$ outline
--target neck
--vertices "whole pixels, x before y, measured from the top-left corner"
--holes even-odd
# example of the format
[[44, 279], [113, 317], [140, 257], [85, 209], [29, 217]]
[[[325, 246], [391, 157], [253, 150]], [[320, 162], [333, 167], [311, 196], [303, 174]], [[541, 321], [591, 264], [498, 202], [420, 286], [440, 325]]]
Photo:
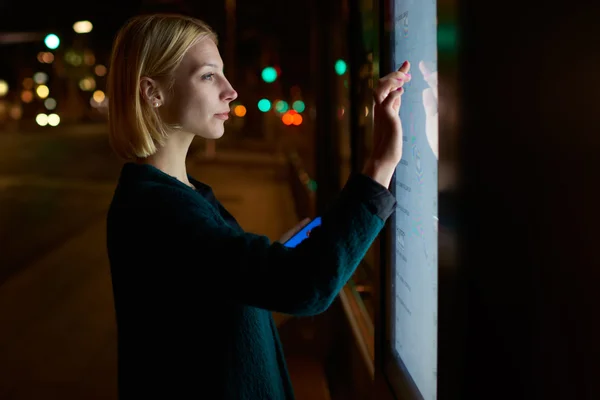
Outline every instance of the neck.
[[187, 176], [186, 163], [186, 157], [194, 135], [189, 133], [179, 131], [170, 134], [164, 146], [159, 149], [155, 154], [145, 159], [143, 162], [153, 166], [165, 173], [179, 180], [188, 186], [192, 186]]

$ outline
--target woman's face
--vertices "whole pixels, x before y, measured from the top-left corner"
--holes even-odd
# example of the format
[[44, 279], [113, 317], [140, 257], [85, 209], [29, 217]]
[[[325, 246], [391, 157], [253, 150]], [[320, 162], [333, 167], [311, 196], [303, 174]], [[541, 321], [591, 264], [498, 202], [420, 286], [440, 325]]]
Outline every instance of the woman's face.
[[178, 125], [184, 131], [209, 139], [220, 138], [224, 132], [224, 122], [229, 118], [230, 102], [237, 98], [237, 94], [223, 74], [223, 63], [217, 47], [213, 41], [205, 38], [188, 50], [174, 74], [174, 81], [173, 90], [167, 94], [161, 112], [168, 123]]

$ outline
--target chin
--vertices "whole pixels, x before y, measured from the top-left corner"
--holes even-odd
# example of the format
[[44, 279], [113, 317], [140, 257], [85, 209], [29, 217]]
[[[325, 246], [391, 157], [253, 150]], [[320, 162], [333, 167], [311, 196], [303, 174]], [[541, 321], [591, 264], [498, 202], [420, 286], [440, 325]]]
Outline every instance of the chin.
[[215, 130], [208, 132], [207, 131], [199, 132], [195, 133], [196, 136], [206, 139], [217, 139], [221, 138], [224, 134], [224, 129], [220, 130]]
[[217, 131], [211, 133], [213, 134], [209, 137], [212, 139], [217, 139], [221, 138], [224, 134], [224, 129]]

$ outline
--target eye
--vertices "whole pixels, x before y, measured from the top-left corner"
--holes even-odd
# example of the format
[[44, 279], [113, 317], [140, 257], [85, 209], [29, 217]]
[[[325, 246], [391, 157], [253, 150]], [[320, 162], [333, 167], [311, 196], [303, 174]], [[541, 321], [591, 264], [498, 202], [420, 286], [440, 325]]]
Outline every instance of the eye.
[[213, 80], [215, 74], [213, 73], [208, 73], [204, 75], [203, 74], [201, 78], [202, 80], [206, 80], [208, 81]]

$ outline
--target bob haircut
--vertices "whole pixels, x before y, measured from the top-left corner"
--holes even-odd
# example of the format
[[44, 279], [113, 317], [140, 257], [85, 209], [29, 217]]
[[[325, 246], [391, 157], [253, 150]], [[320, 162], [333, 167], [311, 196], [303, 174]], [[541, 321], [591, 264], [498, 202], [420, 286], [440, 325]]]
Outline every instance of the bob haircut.
[[172, 14], [152, 14], [133, 17], [121, 28], [116, 37], [113, 46], [107, 83], [108, 98], [109, 142], [114, 152], [124, 160], [135, 160], [151, 156], [164, 144], [169, 132], [176, 128], [168, 125], [161, 119], [157, 109], [142, 98], [140, 83], [141, 77], [146, 77], [159, 81], [169, 92], [172, 88], [174, 72], [189, 49], [202, 40], [209, 38], [217, 44], [217, 35], [209, 26], [202, 21], [194, 18]]

